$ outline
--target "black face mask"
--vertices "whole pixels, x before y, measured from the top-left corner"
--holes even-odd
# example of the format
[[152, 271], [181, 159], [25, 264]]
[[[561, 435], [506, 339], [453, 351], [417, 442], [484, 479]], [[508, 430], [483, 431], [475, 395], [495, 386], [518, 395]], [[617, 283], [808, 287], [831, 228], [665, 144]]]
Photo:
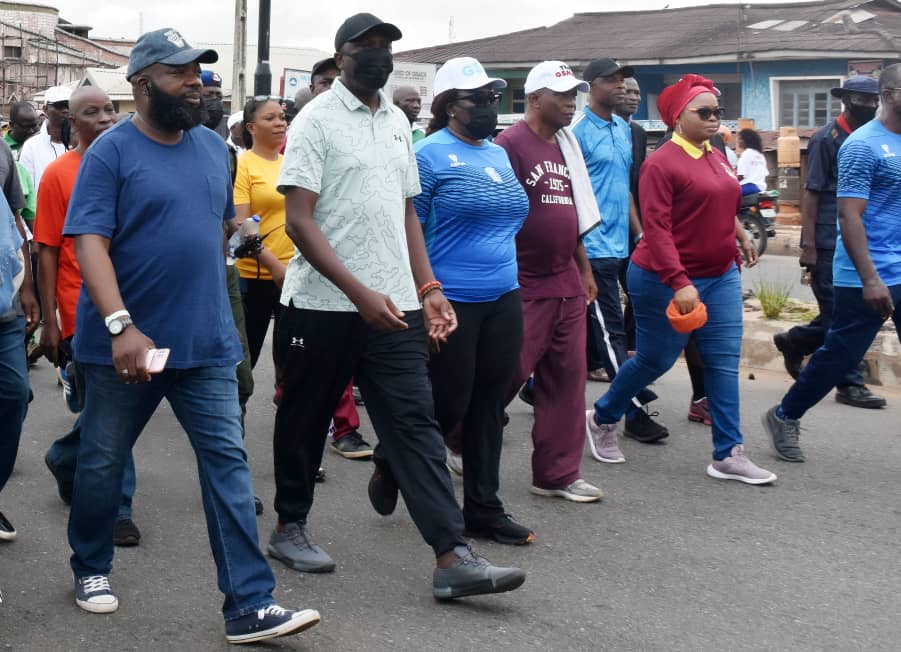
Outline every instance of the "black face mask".
[[212, 129], [219, 125], [224, 114], [224, 106], [221, 100], [217, 99], [211, 99], [203, 101], [204, 115], [204, 125]]
[[152, 84], [148, 84], [149, 106], [149, 113], [153, 122], [166, 131], [188, 130], [201, 124], [202, 120], [202, 104], [194, 107], [178, 96], [169, 95], [159, 89]]
[[383, 88], [393, 70], [393, 57], [391, 51], [386, 48], [367, 48], [348, 56], [354, 61], [353, 79], [362, 87], [373, 91]]
[[852, 104], [848, 106], [848, 111], [854, 119], [860, 126], [872, 120], [875, 116], [877, 111], [876, 107]]
[[461, 126], [467, 136], [475, 140], [481, 140], [492, 135], [497, 125], [498, 115], [497, 106], [476, 106], [469, 109], [469, 120], [466, 124], [461, 122]]

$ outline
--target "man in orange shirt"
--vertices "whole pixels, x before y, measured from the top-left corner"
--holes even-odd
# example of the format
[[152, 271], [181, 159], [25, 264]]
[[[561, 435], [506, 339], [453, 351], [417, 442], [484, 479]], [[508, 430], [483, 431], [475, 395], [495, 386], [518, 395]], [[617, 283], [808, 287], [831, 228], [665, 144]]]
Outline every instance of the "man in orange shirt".
[[[81, 273], [76, 259], [73, 240], [62, 235], [66, 214], [82, 156], [94, 140], [114, 124], [116, 117], [114, 106], [106, 94], [96, 86], [79, 88], [71, 97], [69, 119], [72, 132], [78, 136], [78, 146], [57, 158], [45, 170], [39, 190], [34, 233], [35, 241], [42, 245], [39, 256], [39, 288], [45, 319], [40, 341], [46, 356], [63, 370], [71, 357], [71, 340], [75, 330], [76, 308], [82, 283]], [[52, 444], [45, 457], [45, 462], [57, 481], [60, 496], [65, 503], [70, 504], [81, 432], [80, 416], [69, 433]], [[138, 545], [141, 533], [131, 518], [131, 505], [136, 483], [133, 459], [129, 458], [122, 488], [122, 500], [114, 534], [114, 544], [122, 546]], [[77, 384], [77, 374], [70, 374], [67, 382]]]

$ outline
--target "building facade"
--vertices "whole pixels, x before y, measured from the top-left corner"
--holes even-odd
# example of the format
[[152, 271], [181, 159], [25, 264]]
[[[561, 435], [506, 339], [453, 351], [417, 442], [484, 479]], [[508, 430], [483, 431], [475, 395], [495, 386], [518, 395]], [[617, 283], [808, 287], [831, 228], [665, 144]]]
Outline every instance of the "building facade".
[[806, 3], [709, 5], [653, 11], [609, 12], [577, 14], [555, 25], [487, 38], [402, 52], [395, 56], [401, 60], [439, 64], [456, 56], [473, 56], [480, 60], [490, 74], [508, 80], [501, 107], [501, 113], [521, 113], [525, 106], [523, 84], [528, 70], [540, 61], [551, 59], [567, 61], [579, 75], [591, 59], [610, 56], [634, 68], [644, 96], [636, 119], [657, 120], [656, 97], [662, 89], [688, 72], [711, 77], [722, 92], [721, 103], [728, 119], [753, 118], [758, 129], [768, 130], [786, 126], [809, 128], [824, 124], [840, 112], [840, 104], [828, 91], [853, 74], [877, 75], [884, 66], [901, 60], [901, 3], [894, 0], [828, 0]]

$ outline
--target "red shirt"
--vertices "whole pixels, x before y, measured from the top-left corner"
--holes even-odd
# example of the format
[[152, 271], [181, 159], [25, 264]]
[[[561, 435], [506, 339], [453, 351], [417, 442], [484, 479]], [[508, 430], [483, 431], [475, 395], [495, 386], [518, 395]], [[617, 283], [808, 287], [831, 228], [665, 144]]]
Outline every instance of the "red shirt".
[[632, 261], [644, 269], [658, 273], [660, 280], [675, 291], [691, 283], [690, 278], [716, 277], [724, 274], [737, 259], [736, 218], [741, 206], [741, 187], [731, 167], [721, 152], [708, 146], [700, 150], [676, 135], [645, 160], [640, 172], [639, 193], [642, 210], [643, 237], [632, 256]]
[[48, 165], [42, 177], [38, 193], [34, 235], [35, 241], [41, 244], [59, 248], [56, 290], [57, 301], [60, 318], [60, 331], [63, 338], [71, 337], [74, 333], [76, 311], [82, 280], [74, 248], [74, 239], [62, 236], [67, 210], [81, 160], [81, 155], [73, 150], [64, 154]]
[[513, 170], [529, 198], [529, 213], [516, 238], [518, 270], [521, 297], [525, 300], [533, 300], [584, 296], [584, 291], [574, 257], [578, 244], [578, 218], [572, 196], [570, 175], [558, 144], [545, 141], [533, 132], [523, 120], [503, 131], [494, 141], [507, 151]]

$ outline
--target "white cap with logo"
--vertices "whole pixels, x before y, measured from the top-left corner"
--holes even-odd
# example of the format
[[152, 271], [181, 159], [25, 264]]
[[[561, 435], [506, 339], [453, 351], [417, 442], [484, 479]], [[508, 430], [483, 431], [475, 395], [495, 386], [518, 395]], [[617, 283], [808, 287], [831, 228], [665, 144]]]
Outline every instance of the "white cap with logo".
[[490, 78], [479, 61], [471, 57], [460, 57], [448, 60], [437, 72], [435, 78], [434, 95], [438, 95], [446, 91], [454, 89], [461, 90], [470, 90], [489, 85], [492, 90], [506, 89], [507, 82], [499, 78]]
[[569, 66], [561, 61], [544, 61], [530, 70], [524, 85], [524, 91], [527, 95], [545, 88], [555, 92], [566, 92], [575, 89], [581, 92], [588, 92], [590, 88], [588, 83], [577, 78]]

